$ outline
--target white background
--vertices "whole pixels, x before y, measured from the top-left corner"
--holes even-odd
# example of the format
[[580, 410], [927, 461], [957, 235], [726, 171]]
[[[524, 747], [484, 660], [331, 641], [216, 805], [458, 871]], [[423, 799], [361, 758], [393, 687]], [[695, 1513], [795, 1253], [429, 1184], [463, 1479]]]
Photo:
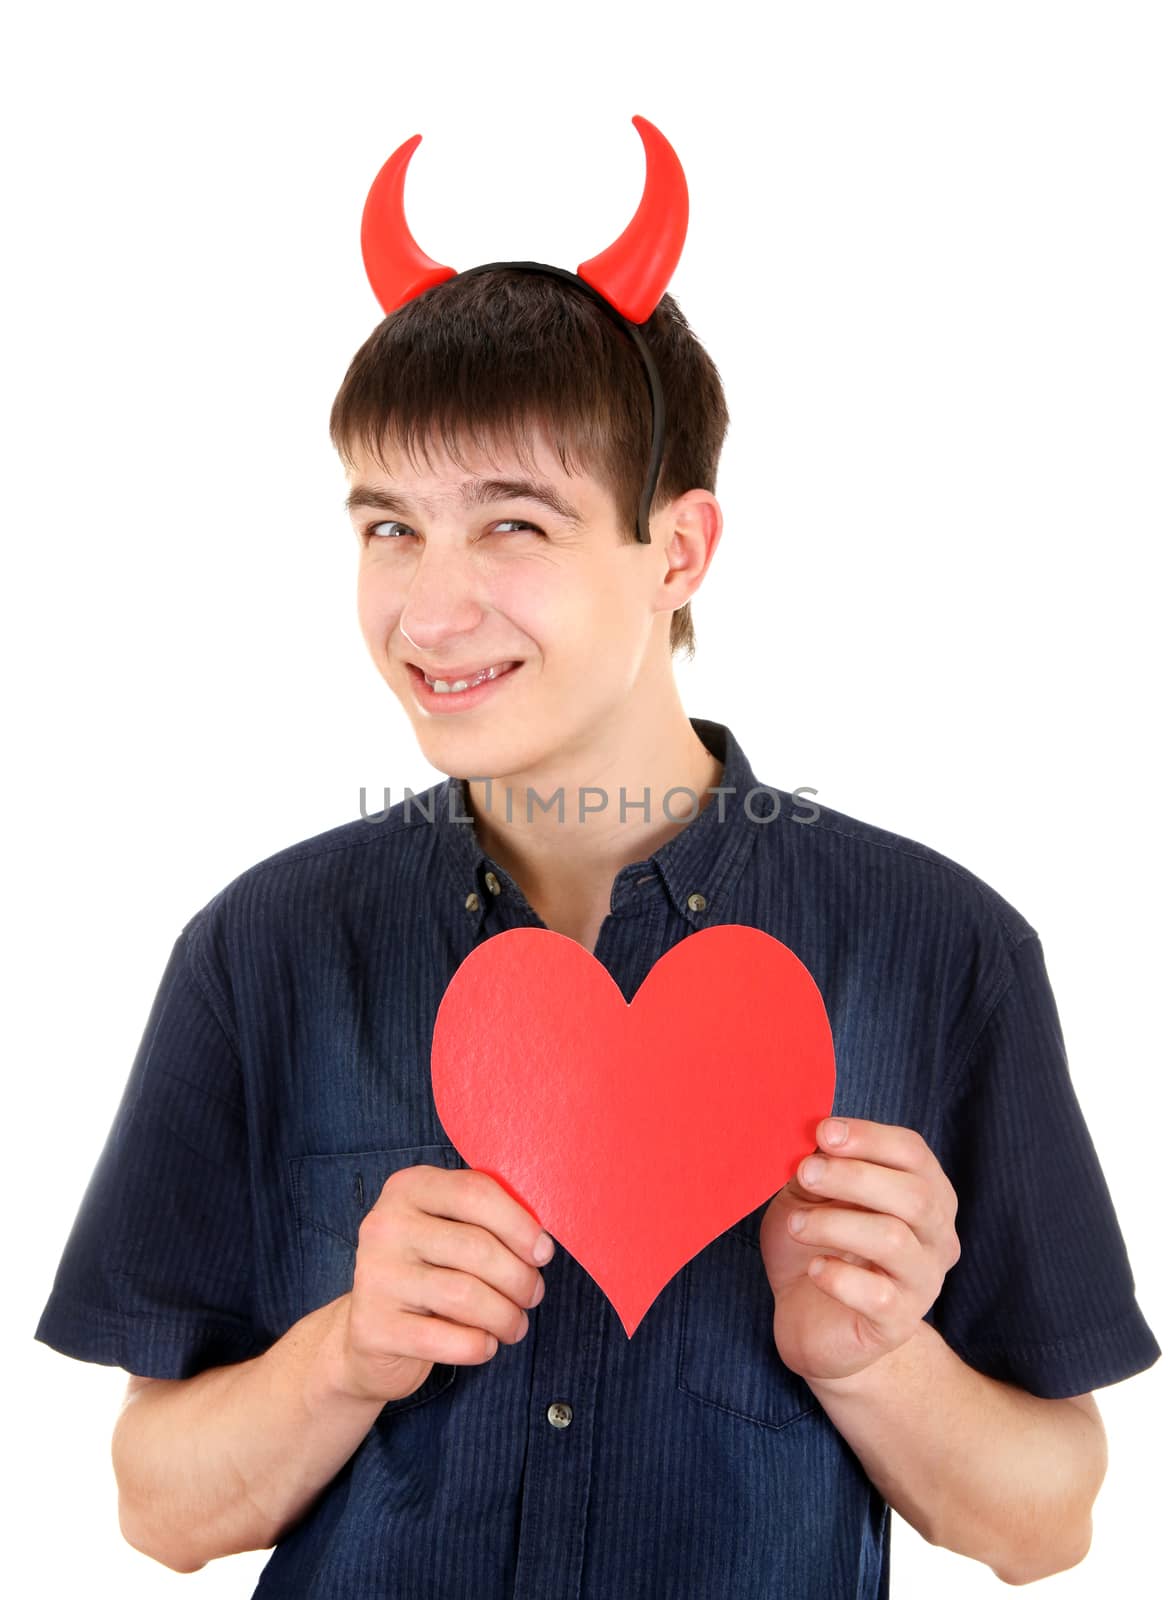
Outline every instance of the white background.
[[[121, 1541], [108, 1445], [126, 1374], [64, 1357], [31, 1339], [60, 1252], [121, 1093], [166, 958], [180, 926], [223, 884], [266, 854], [358, 815], [358, 791], [436, 782], [358, 638], [353, 595], [356, 555], [326, 417], [351, 356], [381, 318], [359, 257], [359, 218], [370, 181], [393, 147], [422, 132], [405, 191], [411, 228], [428, 253], [459, 268], [504, 258], [575, 266], [621, 232], [642, 194], [643, 152], [630, 116], [644, 114], [671, 139], [689, 177], [691, 232], [670, 288], [723, 374], [733, 420], [718, 487], [727, 529], [695, 610], [699, 658], [678, 668], [686, 710], [730, 723], [761, 779], [941, 849], [1003, 893], [1041, 933], [1076, 1084], [1127, 1240], [1141, 1306], [1164, 1345], [1171, 1336], [1165, 1276], [1166, 978], [1164, 591], [1155, 577], [1170, 530], [1169, 20], [1162, 5], [1011, 4], [494, 6], [40, 4], [8, 20], [1, 106], [4, 160], [5, 649], [9, 1154], [2, 1167], [9, 1262], [5, 1346], [9, 1569], [29, 1564], [22, 1592], [249, 1595], [268, 1553], [249, 1553], [180, 1577]], [[1112, 1453], [1087, 1561], [1041, 1587], [1063, 1597], [1152, 1592], [1164, 1560], [1164, 1362], [1098, 1394]], [[990, 1569], [925, 1542], [896, 1521], [893, 1594], [957, 1599], [1003, 1592]]]

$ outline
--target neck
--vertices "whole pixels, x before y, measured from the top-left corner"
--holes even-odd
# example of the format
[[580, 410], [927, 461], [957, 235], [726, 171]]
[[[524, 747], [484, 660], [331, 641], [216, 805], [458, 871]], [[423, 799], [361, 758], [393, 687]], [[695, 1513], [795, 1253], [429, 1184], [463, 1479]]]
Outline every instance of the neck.
[[615, 874], [624, 866], [647, 858], [690, 823], [713, 797], [706, 791], [720, 783], [723, 763], [706, 748], [687, 719], [672, 676], [665, 702], [661, 696], [652, 715], [623, 714], [607, 732], [604, 746], [584, 738], [577, 747], [561, 745], [548, 760], [524, 772], [504, 775], [468, 786], [468, 803], [478, 837], [486, 852], [510, 874], [535, 908], [607, 901]]

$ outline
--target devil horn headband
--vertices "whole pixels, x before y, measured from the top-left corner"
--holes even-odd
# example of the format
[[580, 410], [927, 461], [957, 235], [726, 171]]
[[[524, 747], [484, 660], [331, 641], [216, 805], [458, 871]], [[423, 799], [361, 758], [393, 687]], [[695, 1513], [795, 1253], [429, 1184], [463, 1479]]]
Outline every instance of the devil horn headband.
[[600, 253], [581, 263], [575, 273], [544, 263], [527, 261], [487, 263], [459, 273], [424, 254], [406, 223], [403, 194], [407, 166], [422, 137], [418, 133], [402, 143], [381, 167], [370, 189], [362, 215], [361, 246], [367, 277], [386, 316], [414, 298], [449, 279], [507, 267], [558, 276], [594, 299], [633, 340], [643, 359], [652, 400], [652, 456], [638, 511], [638, 539], [650, 543], [649, 512], [661, 465], [665, 432], [665, 408], [661, 382], [653, 357], [639, 326], [649, 319], [666, 289], [682, 252], [688, 224], [688, 194], [684, 173], [675, 151], [657, 128], [638, 114], [631, 119], [643, 142], [646, 164], [644, 191], [636, 213], [620, 236]]

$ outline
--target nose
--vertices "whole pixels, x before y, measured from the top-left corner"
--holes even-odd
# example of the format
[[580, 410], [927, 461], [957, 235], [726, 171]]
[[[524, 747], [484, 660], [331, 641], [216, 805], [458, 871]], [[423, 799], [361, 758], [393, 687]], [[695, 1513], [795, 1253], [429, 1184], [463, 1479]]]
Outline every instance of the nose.
[[399, 630], [418, 652], [442, 651], [447, 641], [477, 629], [485, 613], [475, 594], [474, 577], [468, 564], [453, 553], [447, 557], [433, 549], [424, 553], [409, 581], [399, 618]]

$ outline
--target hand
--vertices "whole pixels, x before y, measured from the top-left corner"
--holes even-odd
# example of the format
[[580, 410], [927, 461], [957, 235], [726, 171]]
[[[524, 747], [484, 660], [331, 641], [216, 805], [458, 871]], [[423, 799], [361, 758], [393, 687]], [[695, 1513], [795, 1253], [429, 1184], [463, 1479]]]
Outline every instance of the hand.
[[[806, 1157], [794, 1178], [773, 1198], [760, 1224], [760, 1247], [775, 1304], [773, 1331], [778, 1353], [788, 1368], [809, 1381], [850, 1377], [908, 1341], [937, 1298], [945, 1275], [960, 1257], [960, 1246], [954, 1225], [959, 1199], [923, 1136], [911, 1128], [852, 1118], [825, 1120], [818, 1127], [818, 1153], [827, 1164], [822, 1178], [811, 1179]], [[846, 1142], [834, 1146], [825, 1139], [835, 1120], [847, 1127]], [[803, 1231], [791, 1230], [794, 1216], [805, 1216]], [[825, 1262], [816, 1276], [809, 1272], [816, 1256]]]
[[359, 1228], [352, 1291], [345, 1297], [339, 1344], [337, 1387], [355, 1399], [388, 1401], [410, 1395], [423, 1385], [436, 1361], [455, 1365], [482, 1364], [494, 1356], [499, 1344], [517, 1344], [529, 1327], [525, 1309], [537, 1306], [545, 1289], [535, 1248], [542, 1231], [534, 1217], [487, 1172], [420, 1165], [392, 1172]]

